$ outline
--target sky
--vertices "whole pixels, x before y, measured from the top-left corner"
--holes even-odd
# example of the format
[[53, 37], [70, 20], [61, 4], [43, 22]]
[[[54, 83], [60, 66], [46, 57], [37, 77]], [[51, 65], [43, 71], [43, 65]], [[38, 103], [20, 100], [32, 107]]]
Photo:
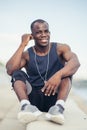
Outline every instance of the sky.
[[[87, 57], [86, 59], [87, 53], [87, 0], [43, 0], [45, 1], [37, 0], [1, 0], [3, 1], [0, 0], [0, 61], [1, 61], [6, 64], [6, 63], [8, 60], [16, 50], [20, 44], [21, 42], [21, 36], [26, 33], [31, 33], [30, 29], [30, 25], [34, 20], [39, 19], [43, 19], [47, 21], [49, 23], [51, 35], [51, 41], [68, 44], [71, 48], [72, 51], [76, 53], [78, 57], [81, 64], [81, 65], [74, 77], [78, 79], [80, 78], [85, 79], [87, 79]], [[34, 43], [30, 43], [27, 47], [31, 46]]]

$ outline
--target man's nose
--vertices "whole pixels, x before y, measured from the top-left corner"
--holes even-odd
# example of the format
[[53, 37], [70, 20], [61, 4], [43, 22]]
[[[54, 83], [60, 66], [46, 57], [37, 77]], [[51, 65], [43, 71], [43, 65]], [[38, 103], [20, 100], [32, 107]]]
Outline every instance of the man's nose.
[[42, 36], [46, 36], [46, 34], [43, 30], [42, 35]]

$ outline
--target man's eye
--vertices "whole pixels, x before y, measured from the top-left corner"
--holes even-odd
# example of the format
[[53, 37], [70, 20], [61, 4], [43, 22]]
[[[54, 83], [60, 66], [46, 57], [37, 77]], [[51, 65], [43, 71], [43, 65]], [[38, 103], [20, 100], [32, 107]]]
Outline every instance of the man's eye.
[[42, 32], [38, 31], [40, 32], [36, 32], [36, 34], [40, 34]]
[[49, 33], [49, 30], [45, 30], [46, 33]]

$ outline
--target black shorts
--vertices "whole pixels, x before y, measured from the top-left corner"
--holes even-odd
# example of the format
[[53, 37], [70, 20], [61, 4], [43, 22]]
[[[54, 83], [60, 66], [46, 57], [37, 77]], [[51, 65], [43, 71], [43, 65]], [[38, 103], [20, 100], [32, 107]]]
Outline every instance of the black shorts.
[[14, 82], [18, 80], [19, 80], [23, 81], [26, 85], [27, 88], [30, 93], [28, 93], [29, 100], [33, 106], [34, 105], [37, 106], [38, 109], [43, 112], [47, 112], [51, 106], [52, 106], [56, 103], [57, 99], [57, 94], [58, 96], [57, 92], [55, 95], [47, 96], [45, 96], [43, 92], [42, 93], [41, 89], [37, 89], [31, 88], [33, 87], [29, 84], [28, 83], [28, 76], [27, 75], [24, 71], [18, 70], [13, 73], [11, 83], [12, 81], [12, 85], [14, 88]]

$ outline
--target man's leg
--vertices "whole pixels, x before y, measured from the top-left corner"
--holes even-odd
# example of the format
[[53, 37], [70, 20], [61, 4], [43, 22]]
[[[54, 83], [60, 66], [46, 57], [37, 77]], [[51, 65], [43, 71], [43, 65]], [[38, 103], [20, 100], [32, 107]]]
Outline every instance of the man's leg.
[[52, 121], [57, 123], [62, 124], [64, 123], [64, 119], [63, 112], [65, 108], [64, 107], [65, 102], [67, 98], [71, 88], [71, 82], [70, 78], [64, 78], [64, 80], [63, 78], [59, 87], [57, 100], [55, 105], [50, 108], [46, 116], [47, 116], [48, 119]]
[[27, 92], [31, 91], [31, 87], [27, 80], [27, 75], [22, 71], [17, 71], [13, 74], [12, 79], [12, 85], [16, 94], [17, 94], [17, 96], [21, 104], [21, 110], [18, 114], [18, 118], [20, 122], [24, 123], [28, 123], [37, 119], [37, 118], [41, 113], [36, 106], [31, 105], [30, 101], [29, 103], [29, 98], [28, 94], [30, 94]]
[[26, 99], [24, 100], [28, 100], [27, 89], [26, 84], [22, 81], [18, 80], [14, 82], [14, 90], [19, 100], [20, 101]]
[[62, 80], [58, 91], [58, 95], [57, 100], [62, 100], [66, 101], [67, 98], [71, 88], [71, 79], [69, 78], [65, 78], [63, 79]]
[[30, 104], [28, 99], [27, 92], [26, 82], [28, 79], [28, 78], [25, 72], [21, 71], [22, 70], [18, 70], [13, 73], [11, 83], [12, 81], [12, 85], [16, 94], [18, 98], [21, 103], [22, 106], [24, 104], [22, 103]]

